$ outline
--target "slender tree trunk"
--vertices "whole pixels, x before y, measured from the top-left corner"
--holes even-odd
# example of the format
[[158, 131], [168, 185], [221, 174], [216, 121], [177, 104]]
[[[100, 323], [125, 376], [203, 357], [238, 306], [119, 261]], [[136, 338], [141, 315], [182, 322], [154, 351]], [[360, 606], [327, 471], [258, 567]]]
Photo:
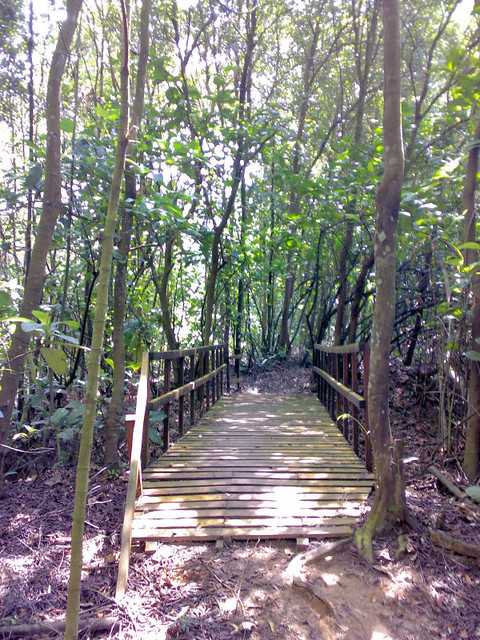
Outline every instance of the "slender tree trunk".
[[[20, 316], [31, 317], [32, 311], [41, 304], [47, 257], [57, 220], [62, 208], [61, 193], [61, 150], [60, 127], [60, 106], [61, 84], [83, 0], [68, 0], [66, 6], [66, 19], [62, 24], [52, 59], [48, 80], [46, 104], [47, 138], [45, 164], [45, 179], [42, 214], [39, 221], [24, 290], [23, 300], [19, 310]], [[23, 371], [25, 358], [29, 348], [30, 334], [24, 332], [18, 322], [8, 353], [7, 361], [9, 365], [4, 368], [0, 384], [0, 443], [5, 443], [10, 423], [19, 381]], [[3, 481], [3, 462], [0, 466], [0, 485]]]
[[391, 431], [389, 412], [389, 357], [395, 310], [396, 242], [396, 231], [404, 170], [404, 159], [401, 120], [401, 65], [400, 42], [400, 0], [383, 0], [384, 56], [384, 176], [377, 193], [377, 219], [375, 239], [375, 264], [376, 298], [372, 330], [368, 403], [370, 429], [377, 485], [373, 507], [365, 524], [356, 531], [355, 538], [359, 551], [369, 559], [373, 559], [372, 540], [375, 534], [397, 522], [403, 522], [405, 515], [405, 500], [400, 455]]
[[[468, 391], [466, 437], [463, 464], [464, 472], [470, 480], [474, 481], [478, 473], [480, 460], [480, 362], [470, 359], [468, 369]], [[474, 136], [475, 145], [469, 151], [463, 194], [463, 207], [465, 214], [465, 241], [470, 242], [479, 242], [476, 229], [477, 221], [475, 199], [477, 184], [477, 176], [479, 169], [479, 156], [480, 122], [478, 122]], [[476, 269], [472, 272], [471, 289], [472, 298], [471, 307], [471, 325], [470, 350], [478, 354], [480, 350], [480, 277]], [[466, 249], [465, 254], [465, 263], [468, 265], [479, 260], [479, 252], [474, 249]]]
[[169, 279], [174, 265], [173, 256], [173, 251], [176, 239], [175, 231], [171, 229], [167, 233], [164, 252], [164, 264], [162, 274], [159, 285], [157, 289], [159, 295], [162, 312], [162, 326], [167, 343], [168, 349], [173, 350], [178, 349], [178, 342], [175, 335], [170, 306], [169, 285]]
[[[240, 354], [242, 343], [242, 327], [244, 311], [244, 291], [245, 287], [244, 276], [244, 265], [242, 260], [240, 267], [240, 274], [238, 284], [237, 311], [235, 327], [235, 352]], [[245, 248], [245, 239], [247, 216], [247, 204], [246, 187], [244, 177], [242, 175], [241, 187], [240, 189], [241, 207], [240, 250], [243, 257]]]
[[[115, 276], [113, 302], [113, 359], [114, 365], [112, 395], [105, 422], [105, 449], [104, 464], [109, 465], [116, 465], [118, 461], [118, 434], [124, 420], [125, 352], [124, 323], [126, 308], [128, 259], [130, 248], [130, 244], [133, 210], [137, 189], [135, 171], [131, 165], [127, 164], [125, 170], [125, 192]], [[136, 155], [136, 142], [143, 115], [146, 76], [149, 48], [149, 30], [151, 6], [151, 0], [143, 0], [140, 18], [139, 51], [134, 100], [132, 109], [129, 144], [127, 150], [127, 158], [134, 159]]]
[[275, 220], [274, 179], [274, 166], [272, 163], [271, 176], [270, 228], [269, 237], [268, 275], [267, 297], [266, 342], [265, 352], [269, 355], [273, 349], [273, 328], [275, 297], [275, 276], [273, 268], [274, 248]]
[[[29, 73], [28, 88], [28, 119], [29, 123], [28, 130], [29, 150], [28, 154], [29, 166], [30, 171], [33, 165], [34, 155], [33, 142], [34, 144], [34, 82], [33, 78], [34, 74], [33, 54], [34, 48], [33, 17], [33, 0], [29, 1], [29, 34], [27, 46], [28, 68]], [[32, 234], [32, 229], [34, 221], [34, 208], [33, 187], [30, 185], [28, 189], [27, 198], [27, 220], [25, 236], [25, 255], [24, 259], [25, 279], [27, 278], [31, 260]]]
[[374, 255], [373, 252], [365, 258], [363, 262], [353, 291], [350, 312], [350, 322], [348, 332], [350, 344], [356, 341], [357, 335], [357, 330], [360, 317], [360, 308], [365, 289], [365, 285], [371, 269], [374, 263]]
[[353, 239], [353, 223], [347, 222], [345, 234], [339, 259], [339, 268], [338, 277], [339, 287], [338, 300], [335, 324], [334, 341], [334, 345], [340, 345], [342, 341], [347, 294], [348, 285], [347, 281], [348, 265], [348, 261]]
[[420, 275], [417, 298], [418, 310], [415, 317], [415, 321], [408, 345], [407, 352], [403, 361], [405, 366], [410, 366], [412, 363], [418, 339], [422, 326], [422, 320], [424, 308], [426, 304], [426, 293], [428, 290], [430, 283], [430, 277], [432, 258], [432, 248], [431, 245], [427, 247], [427, 252], [425, 256], [425, 264], [424, 269]]
[[82, 563], [82, 548], [85, 520], [92, 446], [97, 406], [97, 399], [100, 367], [108, 306], [108, 296], [114, 245], [114, 236], [117, 223], [120, 192], [128, 142], [129, 94], [128, 86], [129, 80], [128, 52], [129, 48], [129, 16], [124, 0], [121, 0], [122, 28], [121, 98], [121, 112], [118, 133], [116, 156], [104, 228], [93, 327], [92, 343], [88, 358], [88, 367], [85, 400], [85, 412], [81, 435], [76, 477], [71, 543], [71, 556], [66, 619], [65, 640], [75, 640], [78, 636], [78, 619], [80, 607], [80, 598]]

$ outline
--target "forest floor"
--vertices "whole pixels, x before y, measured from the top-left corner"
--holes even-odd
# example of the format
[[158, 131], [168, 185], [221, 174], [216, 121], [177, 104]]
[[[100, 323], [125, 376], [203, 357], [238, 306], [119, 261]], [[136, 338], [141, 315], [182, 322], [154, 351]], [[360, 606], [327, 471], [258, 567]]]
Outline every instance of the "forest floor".
[[[436, 418], [423, 384], [420, 390], [415, 377], [398, 367], [394, 370], [393, 417], [395, 431], [404, 439], [408, 505], [422, 525], [421, 531], [394, 532], [375, 543], [376, 562], [370, 566], [350, 547], [307, 566], [300, 585], [292, 584], [286, 569], [298, 550], [292, 542], [234, 542], [219, 550], [212, 544], [159, 544], [153, 555], [133, 554], [128, 593], [119, 607], [112, 600], [115, 581], [126, 477], [109, 480], [94, 470], [90, 489], [82, 593], [82, 609], [84, 616], [97, 618], [113, 616], [120, 621], [116, 628], [94, 637], [149, 640], [377, 640], [480, 639], [480, 563], [433, 546], [427, 527], [439, 527], [462, 539], [479, 542], [480, 518], [439, 486], [427, 469], [433, 460], [446, 469], [455, 483], [465, 484], [456, 459], [442, 460], [435, 435]], [[65, 609], [68, 573], [73, 469], [56, 469], [47, 471], [34, 471], [10, 484], [0, 502], [0, 625], [61, 619]], [[261, 391], [310, 393], [310, 371], [292, 363], [274, 364], [271, 370], [245, 380], [245, 388], [254, 387]], [[29, 637], [56, 637], [38, 632]]]

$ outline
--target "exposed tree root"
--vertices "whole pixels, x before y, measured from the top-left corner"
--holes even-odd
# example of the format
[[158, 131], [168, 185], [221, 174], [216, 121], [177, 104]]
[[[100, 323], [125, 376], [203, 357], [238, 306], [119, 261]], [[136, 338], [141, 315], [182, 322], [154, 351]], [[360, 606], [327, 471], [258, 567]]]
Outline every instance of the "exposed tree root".
[[456, 538], [440, 530], [430, 530], [430, 537], [433, 543], [434, 544], [450, 551], [452, 551], [458, 554], [480, 559], [480, 545], [463, 541]]
[[348, 537], [337, 541], [329, 542], [325, 542], [307, 551], [294, 556], [287, 566], [284, 572], [284, 577], [287, 583], [294, 584], [297, 579], [299, 580], [304, 566], [343, 549], [352, 542], [352, 537]]
[[[20, 624], [0, 625], [0, 637], [12, 638], [15, 637], [36, 637], [40, 634], [56, 633], [63, 632], [65, 628], [65, 620], [56, 620], [54, 621], [46, 621], [34, 623]], [[89, 631], [92, 632], [111, 630], [118, 624], [118, 619], [111, 617], [103, 618], [92, 618], [80, 620], [79, 625], [79, 632]]]

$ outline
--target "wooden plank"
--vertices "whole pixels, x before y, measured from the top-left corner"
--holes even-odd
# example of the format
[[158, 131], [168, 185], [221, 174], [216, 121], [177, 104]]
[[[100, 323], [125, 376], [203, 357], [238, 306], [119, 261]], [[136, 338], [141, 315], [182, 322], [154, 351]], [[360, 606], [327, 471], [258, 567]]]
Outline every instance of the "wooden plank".
[[[138, 505], [152, 504], [161, 502], [165, 503], [170, 502], [197, 502], [220, 501], [230, 499], [234, 499], [238, 501], [264, 501], [272, 502], [278, 505], [285, 496], [282, 497], [280, 493], [266, 492], [234, 493], [218, 492], [216, 493], [168, 495], [159, 496], [151, 495], [143, 495]], [[364, 498], [368, 497], [369, 491], [365, 491], [362, 487], [335, 487], [331, 488], [324, 488], [323, 492], [314, 493], [300, 493], [295, 496], [295, 502], [314, 502], [318, 501], [338, 499], [362, 496]]]
[[167, 472], [150, 469], [144, 472], [144, 479], [155, 479], [159, 481], [172, 480], [187, 480], [185, 479], [200, 480], [203, 478], [215, 479], [250, 478], [259, 478], [277, 480], [285, 479], [298, 480], [304, 479], [309, 480], [335, 479], [342, 478], [348, 479], [353, 478], [369, 479], [373, 482], [373, 474], [358, 468], [349, 468], [337, 467], [323, 471], [316, 472], [290, 471], [277, 471], [275, 468], [267, 471], [258, 471], [245, 468], [236, 470], [233, 468], [224, 468], [214, 471], [210, 471], [207, 467], [202, 470], [185, 471], [175, 469]]
[[243, 508], [226, 507], [222, 508], [214, 508], [207, 506], [211, 503], [202, 503], [202, 508], [180, 508], [176, 506], [166, 505], [170, 508], [156, 508], [136, 511], [135, 518], [150, 519], [190, 518], [229, 517], [275, 517], [279, 515], [286, 516], [313, 516], [322, 515], [330, 517], [334, 515], [351, 515], [360, 513], [362, 502], [344, 502], [331, 501], [323, 503], [321, 507], [304, 507], [296, 505], [296, 507], [288, 510], [281, 510], [272, 506], [263, 506], [256, 508], [251, 507], [249, 503], [243, 503]]
[[255, 539], [295, 539], [302, 536], [307, 536], [311, 538], [338, 537], [346, 537], [352, 534], [352, 526], [328, 524], [315, 527], [232, 527], [187, 529], [183, 530], [169, 529], [135, 529], [135, 539], [146, 539], [186, 542], [200, 539], [206, 541], [227, 538], [240, 540]]
[[265, 493], [275, 496], [278, 500], [285, 499], [290, 499], [294, 500], [298, 496], [306, 494], [319, 494], [325, 492], [353, 492], [356, 490], [372, 486], [371, 481], [357, 481], [354, 483], [350, 481], [348, 483], [324, 484], [316, 486], [308, 486], [268, 485], [265, 486], [252, 484], [242, 485], [206, 485], [198, 487], [183, 487], [179, 486], [172, 488], [163, 488], [160, 486], [151, 486], [145, 487], [142, 493], [143, 497], [154, 495], [170, 496], [179, 495], [203, 495], [211, 493], [217, 494], [232, 495], [238, 493], [261, 494]]
[[132, 527], [134, 516], [138, 478], [141, 473], [141, 458], [144, 427], [144, 417], [147, 410], [149, 375], [149, 353], [143, 353], [135, 416], [135, 424], [132, 439], [132, 450], [130, 462], [130, 472], [127, 491], [121, 537], [121, 541], [115, 600], [119, 599], [124, 595], [128, 579], [129, 566], [132, 537]]
[[262, 478], [232, 478], [222, 479], [176, 480], [170, 481], [159, 480], [152, 476], [144, 475], [143, 487], [146, 494], [149, 489], [164, 489], [180, 487], [210, 487], [214, 486], [223, 487], [230, 487], [247, 485], [254, 486], [280, 486], [299, 487], [349, 486], [368, 486], [373, 486], [372, 481], [368, 479], [364, 480], [355, 478], [329, 478], [321, 480]]
[[134, 523], [135, 530], [151, 528], [152, 529], [175, 529], [192, 528], [223, 527], [294, 527], [313, 526], [325, 524], [346, 525], [354, 525], [356, 517], [343, 515], [335, 516], [316, 515], [314, 516], [284, 516], [278, 515], [274, 517], [253, 518], [251, 517], [213, 517], [209, 518], [205, 517], [200, 517], [177, 519], [174, 518], [166, 519], [137, 518]]
[[[197, 500], [193, 499], [184, 500], [182, 496], [177, 500], [173, 495], [167, 498], [155, 497], [142, 498], [137, 505], [137, 512], [142, 512], [172, 509], [176, 510], [191, 509], [199, 510], [206, 509], [243, 509], [247, 508], [252, 509], [266, 508], [278, 510], [279, 506], [278, 497], [274, 499], [266, 494], [254, 496], [249, 500], [243, 499], [237, 496], [226, 496], [222, 494], [219, 498]], [[317, 499], [312, 499], [308, 496], [300, 496], [299, 500], [288, 503], [287, 507], [291, 511], [295, 509], [321, 509], [326, 508], [330, 505], [361, 505], [369, 494], [365, 490], [357, 493], [328, 493]]]

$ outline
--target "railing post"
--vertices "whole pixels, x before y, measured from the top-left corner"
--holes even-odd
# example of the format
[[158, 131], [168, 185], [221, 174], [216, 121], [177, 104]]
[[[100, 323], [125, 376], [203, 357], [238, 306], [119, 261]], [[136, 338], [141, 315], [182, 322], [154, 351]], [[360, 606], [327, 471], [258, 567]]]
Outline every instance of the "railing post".
[[231, 389], [230, 374], [230, 364], [229, 347], [227, 342], [225, 346], [224, 361], [226, 365], [226, 379], [227, 393], [230, 393]]
[[[184, 396], [182, 395], [178, 400], [178, 419], [179, 435], [183, 437], [184, 431]], [[178, 387], [182, 387], [184, 384], [184, 375], [185, 359], [183, 356], [178, 359]]]
[[240, 349], [236, 348], [234, 351], [235, 357], [234, 369], [236, 378], [237, 388], [238, 392], [240, 389]]
[[[142, 445], [141, 454], [141, 464], [143, 469], [148, 463], [149, 461], [149, 405], [152, 395], [151, 391], [150, 378], [150, 360], [148, 356], [148, 364], [147, 387], [147, 401], [144, 418], [143, 427]], [[141, 482], [141, 479], [138, 480]]]
[[[359, 452], [359, 426], [358, 422], [359, 418], [359, 411], [355, 405], [352, 409], [353, 421], [353, 427], [352, 442], [353, 450], [357, 456]], [[352, 383], [352, 389], [354, 392], [358, 392], [358, 354], [353, 352], [352, 357], [352, 369], [351, 373]]]
[[[169, 422], [170, 406], [170, 402], [167, 402], [164, 407], [165, 416], [163, 420], [163, 451], [166, 452], [169, 447]], [[165, 359], [164, 364], [164, 393], [170, 392], [171, 380], [171, 362], [169, 359]]]
[[[342, 359], [343, 379], [343, 383], [347, 388], [349, 385], [349, 356], [352, 354], [344, 353]], [[343, 435], [349, 443], [349, 431], [350, 433], [349, 424], [349, 418], [345, 417], [343, 420]], [[348, 403], [345, 397], [342, 400], [342, 410], [344, 414], [348, 414]]]
[[[220, 373], [220, 395], [223, 396], [224, 392], [224, 370], [222, 369]], [[224, 363], [225, 353], [225, 349], [224, 345], [222, 345], [219, 354], [219, 365], [223, 364]]]
[[[217, 390], [217, 376], [213, 375], [211, 382], [211, 403], [213, 406], [216, 402]], [[210, 353], [211, 369], [212, 372], [215, 371], [216, 365], [216, 347], [213, 347]]]
[[[195, 423], [195, 407], [197, 394], [193, 388], [190, 392], [190, 424], [192, 427]], [[190, 364], [190, 382], [195, 380], [195, 353], [191, 355]]]
[[365, 423], [365, 461], [368, 472], [373, 470], [373, 461], [371, 443], [368, 410], [368, 394], [369, 376], [370, 354], [370, 347], [367, 341], [364, 346], [364, 388], [363, 393], [365, 401], [364, 421]]
[[[208, 410], [210, 406], [210, 380], [208, 380], [205, 385], [206, 391], [205, 395], [206, 397], [206, 410]], [[209, 373], [209, 352], [207, 349], [204, 353], [204, 373], [207, 374]]]

